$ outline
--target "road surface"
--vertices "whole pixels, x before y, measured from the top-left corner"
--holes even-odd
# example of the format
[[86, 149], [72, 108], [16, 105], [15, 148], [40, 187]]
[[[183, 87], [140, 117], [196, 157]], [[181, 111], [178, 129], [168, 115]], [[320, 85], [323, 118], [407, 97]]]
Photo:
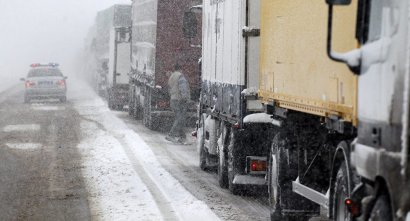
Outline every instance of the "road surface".
[[167, 142], [162, 133], [151, 131], [142, 126], [142, 123], [129, 117], [126, 112], [112, 111], [108, 109], [106, 103], [100, 98], [83, 82], [70, 79], [69, 83], [68, 100], [65, 104], [54, 100], [34, 101], [29, 104], [23, 104], [23, 88], [13, 88], [0, 94], [0, 188], [0, 213], [3, 220], [219, 220], [269, 220], [269, 213], [266, 192], [252, 193], [242, 196], [234, 196], [228, 191], [219, 187], [215, 173], [201, 171], [198, 166], [198, 155], [194, 139], [190, 138], [190, 145], [177, 145]]

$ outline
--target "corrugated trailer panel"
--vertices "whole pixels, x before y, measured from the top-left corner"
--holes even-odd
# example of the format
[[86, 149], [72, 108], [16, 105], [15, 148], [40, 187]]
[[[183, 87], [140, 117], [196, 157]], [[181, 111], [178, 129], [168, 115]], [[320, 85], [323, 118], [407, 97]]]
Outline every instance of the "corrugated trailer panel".
[[[193, 2], [190, 0], [169, 0], [165, 1], [151, 0], [134, 0], [133, 7], [133, 68], [138, 73], [138, 77], [145, 80], [146, 85], [167, 87], [168, 79], [165, 74], [168, 71], [173, 71], [177, 63], [179, 65], [190, 84], [192, 93], [197, 94], [199, 82], [199, 67], [198, 62], [201, 52], [200, 48], [192, 47], [190, 45], [200, 45], [201, 41], [201, 29], [198, 30], [197, 37], [191, 39], [187, 38], [183, 35], [183, 21], [184, 13], [189, 11]], [[197, 26], [201, 27], [201, 21], [200, 16], [197, 16], [198, 22]]]
[[[310, 0], [295, 0], [291, 1], [279, 0], [261, 0], [261, 38], [260, 77], [259, 96], [263, 102], [277, 105], [281, 107], [321, 116], [338, 115], [344, 120], [356, 124], [357, 92], [357, 79], [344, 64], [331, 61], [326, 55], [327, 18], [328, 8], [324, 1]], [[357, 46], [355, 36], [357, 1], [349, 6], [335, 8], [333, 29], [333, 47], [335, 51], [349, 51]]]
[[[201, 48], [191, 47], [191, 45], [201, 45], [201, 31], [200, 27], [195, 38], [190, 39], [185, 37], [183, 33], [183, 21], [184, 13], [189, 11], [193, 3], [192, 0], [167, 0], [167, 1], [158, 1], [157, 30], [156, 58], [155, 77], [156, 85], [167, 86], [168, 82], [168, 77], [164, 74], [168, 71], [174, 70], [174, 66], [178, 64], [190, 84], [191, 92], [196, 91], [199, 84], [200, 75], [198, 62], [201, 55]], [[201, 27], [201, 18], [199, 14], [197, 17], [197, 26]]]
[[214, 107], [216, 111], [233, 116], [241, 116], [241, 92], [245, 86], [245, 39], [242, 35], [242, 28], [246, 23], [246, 0], [227, 0], [223, 1], [207, 0], [203, 0], [203, 46], [202, 75], [201, 79], [202, 83], [203, 98], [203, 102], [209, 106]]
[[203, 74], [202, 79], [207, 81], [225, 83], [240, 85], [244, 85], [244, 39], [242, 36], [242, 28], [245, 24], [246, 19], [245, 0], [234, 0], [219, 1], [204, 0], [203, 15], [203, 21], [206, 22], [206, 26], [203, 31], [204, 33], [203, 40], [205, 48], [203, 50]]
[[132, 21], [132, 48], [133, 46], [132, 55], [132, 64], [133, 69], [139, 73], [143, 73], [149, 76], [153, 79], [155, 70], [155, 54], [156, 40], [157, 18], [157, 14], [158, 0], [148, 0], [140, 1], [134, 0], [133, 6]]

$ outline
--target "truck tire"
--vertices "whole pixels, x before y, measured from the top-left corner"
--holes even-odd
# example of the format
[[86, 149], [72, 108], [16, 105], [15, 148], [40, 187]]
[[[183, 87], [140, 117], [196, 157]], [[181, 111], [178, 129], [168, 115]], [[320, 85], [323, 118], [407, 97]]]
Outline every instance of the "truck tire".
[[241, 193], [240, 186], [236, 184], [233, 183], [234, 179], [237, 174], [239, 174], [239, 158], [238, 149], [236, 141], [237, 132], [235, 130], [231, 130], [230, 136], [230, 140], [227, 153], [228, 153], [228, 158], [227, 156], [228, 162], [228, 187], [232, 194], [237, 195]]
[[115, 107], [110, 98], [108, 101], [108, 106], [110, 110], [114, 110]]
[[30, 103], [30, 98], [29, 97], [25, 95], [24, 98], [24, 103]]
[[[227, 158], [227, 152], [226, 150], [228, 149], [226, 144], [229, 144], [229, 140], [230, 140], [229, 136], [227, 133], [229, 132], [223, 121], [222, 121], [220, 125], [220, 132], [218, 138], [218, 145], [222, 144], [221, 145], [218, 149], [219, 149], [218, 159], [219, 159], [217, 170], [218, 178], [218, 182], [221, 188], [225, 188], [225, 189], [229, 187], [228, 175]], [[221, 142], [219, 142], [219, 139], [221, 139]]]
[[150, 95], [147, 93], [145, 96], [143, 110], [143, 122], [144, 126], [151, 130], [153, 130], [152, 119], [151, 110], [151, 106]]
[[200, 124], [198, 130], [199, 135], [199, 139], [197, 143], [199, 151], [199, 165], [200, 169], [204, 171], [208, 170], [207, 159], [209, 156], [209, 155], [204, 145], [205, 141], [205, 134], [204, 127], [205, 119], [205, 115], [203, 114], [200, 120]]
[[372, 209], [370, 216], [370, 220], [375, 221], [392, 221], [393, 219], [390, 203], [390, 201], [388, 195], [384, 194], [378, 196], [375, 203], [374, 207]]
[[335, 221], [339, 221], [352, 220], [351, 214], [349, 213], [348, 209], [345, 204], [344, 200], [349, 197], [350, 197], [351, 191], [349, 187], [349, 182], [350, 182], [347, 171], [348, 171], [347, 166], [345, 162], [342, 162], [337, 173], [334, 187], [333, 204], [333, 213], [334, 219]]
[[109, 91], [108, 94], [108, 99], [107, 100], [109, 109], [113, 110], [114, 109], [113, 98], [111, 91]]
[[299, 200], [298, 198], [302, 196], [294, 196], [295, 193], [292, 193], [292, 187], [291, 183], [297, 176], [297, 171], [292, 168], [289, 163], [292, 159], [289, 159], [286, 148], [289, 144], [285, 142], [286, 138], [282, 138], [282, 134], [280, 132], [276, 134], [273, 140], [270, 154], [269, 158], [268, 179], [268, 183], [269, 201], [271, 209], [271, 221], [304, 221], [308, 219], [308, 217], [303, 215], [297, 214], [283, 214], [281, 209], [287, 209], [281, 207], [287, 202], [281, 202], [281, 200], [288, 199], [286, 200], [292, 199]]
[[65, 103], [67, 101], [67, 97], [65, 96], [61, 97], [59, 100], [61, 101], [59, 102]]
[[136, 106], [135, 110], [134, 108], [134, 119], [139, 120], [141, 120], [143, 117], [143, 112], [142, 108], [139, 107], [139, 106]]
[[134, 117], [135, 111], [135, 100], [134, 91], [131, 85], [132, 85], [130, 80], [129, 84], [128, 97], [129, 97], [128, 102], [128, 112], [129, 116]]
[[151, 130], [153, 129], [151, 116], [149, 108], [144, 108], [143, 113], [143, 122], [144, 126]]
[[135, 111], [134, 101], [130, 99], [129, 103], [128, 104], [128, 115], [132, 117], [134, 117]]

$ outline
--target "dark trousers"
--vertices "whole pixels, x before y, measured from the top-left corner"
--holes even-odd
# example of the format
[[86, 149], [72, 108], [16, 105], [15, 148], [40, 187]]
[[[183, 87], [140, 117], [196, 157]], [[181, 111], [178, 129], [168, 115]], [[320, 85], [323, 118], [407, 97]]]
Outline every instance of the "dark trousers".
[[187, 112], [187, 101], [183, 100], [170, 100], [170, 105], [175, 114], [175, 117], [174, 122], [170, 131], [169, 134], [171, 136], [186, 138], [186, 135], [184, 131], [185, 124]]

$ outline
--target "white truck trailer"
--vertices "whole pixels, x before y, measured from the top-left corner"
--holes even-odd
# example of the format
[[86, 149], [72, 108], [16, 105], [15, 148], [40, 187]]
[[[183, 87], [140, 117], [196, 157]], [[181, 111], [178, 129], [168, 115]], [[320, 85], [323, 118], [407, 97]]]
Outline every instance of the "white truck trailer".
[[128, 105], [128, 99], [129, 75], [131, 68], [131, 60], [130, 56], [131, 50], [131, 34], [130, 27], [113, 27], [110, 32], [109, 58], [108, 67], [107, 86], [108, 104], [109, 108], [114, 109], [123, 109], [124, 105]]
[[201, 88], [199, 110], [199, 120], [197, 132], [200, 157], [200, 168], [205, 169], [217, 167], [218, 173], [218, 180], [221, 187], [228, 188], [235, 194], [241, 193], [241, 191], [250, 187], [257, 187], [266, 188], [265, 178], [267, 157], [271, 142], [261, 142], [260, 136], [269, 136], [268, 124], [248, 124], [244, 120], [245, 116], [256, 111], [261, 111], [262, 105], [258, 100], [245, 100], [245, 96], [252, 94], [252, 89], [257, 88], [259, 83], [258, 75], [259, 69], [259, 33], [260, 9], [259, 0], [227, 0], [223, 1], [205, 0], [202, 7], [203, 19], [203, 35]]
[[112, 59], [114, 55], [110, 55], [110, 51], [114, 51], [112, 46], [110, 50], [110, 44], [113, 45], [113, 41], [110, 41], [114, 27], [127, 27], [131, 25], [131, 6], [129, 5], [116, 4], [104, 10], [98, 12], [95, 21], [86, 38], [85, 45], [85, 52], [84, 71], [88, 76], [87, 78], [100, 96], [106, 97], [108, 90], [108, 83], [109, 63], [113, 63], [113, 61], [109, 61], [110, 56]]

